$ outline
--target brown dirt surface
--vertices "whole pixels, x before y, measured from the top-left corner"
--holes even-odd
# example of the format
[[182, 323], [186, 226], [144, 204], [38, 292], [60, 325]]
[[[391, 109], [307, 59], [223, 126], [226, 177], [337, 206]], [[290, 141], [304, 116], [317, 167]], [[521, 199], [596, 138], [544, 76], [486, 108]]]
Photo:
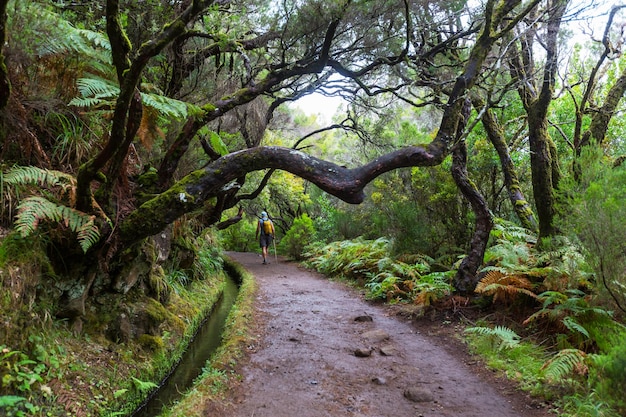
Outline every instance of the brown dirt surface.
[[279, 258], [264, 266], [258, 253], [228, 253], [256, 277], [259, 288], [257, 296], [257, 316], [253, 330], [258, 336], [258, 345], [249, 347], [250, 353], [239, 369], [243, 379], [230, 394], [229, 403], [218, 414], [223, 417], [322, 417], [417, 416], [440, 417], [456, 416], [473, 417], [545, 417], [551, 414], [539, 402], [516, 390], [508, 381], [498, 378], [467, 353], [464, 344], [453, 334], [459, 330], [454, 324], [425, 320], [415, 320], [395, 307], [367, 302], [361, 293], [341, 283], [331, 281], [294, 263]]

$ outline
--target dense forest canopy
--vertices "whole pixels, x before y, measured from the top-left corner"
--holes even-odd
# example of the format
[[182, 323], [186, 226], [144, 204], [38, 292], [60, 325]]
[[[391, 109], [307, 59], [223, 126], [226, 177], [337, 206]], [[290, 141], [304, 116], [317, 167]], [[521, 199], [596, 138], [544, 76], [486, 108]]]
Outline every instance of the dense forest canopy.
[[[559, 0], [456, 2], [392, 0], [298, 1], [265, 2], [223, 1], [129, 2], [112, 0], [105, 3], [38, 1], [2, 1], [0, 72], [4, 174], [3, 222], [24, 236], [47, 232], [57, 248], [59, 273], [75, 276], [84, 295], [91, 288], [90, 271], [118, 280], [137, 247], [181, 218], [194, 218], [204, 227], [228, 228], [259, 207], [257, 200], [279, 171], [287, 171], [347, 203], [377, 202], [377, 177], [394, 186], [391, 200], [422, 211], [428, 194], [420, 195], [420, 183], [430, 176], [431, 189], [464, 196], [454, 212], [448, 203], [423, 213], [446, 223], [466, 255], [456, 271], [455, 287], [462, 292], [473, 291], [496, 212], [547, 239], [559, 233], [558, 201], [563, 180], [583, 181], [585, 167], [581, 160], [588, 150], [599, 150], [603, 164], [620, 167], [624, 150], [619, 118], [626, 77], [622, 69], [622, 6]], [[294, 136], [287, 133], [294, 121], [285, 105], [313, 92], [342, 97], [348, 105], [333, 124]], [[304, 208], [286, 197], [281, 208], [291, 213], [282, 226], [285, 231]], [[445, 166], [451, 174], [426, 174], [404, 168]], [[369, 161], [341, 148], [341, 143], [366, 150]], [[332, 131], [337, 145], [311, 148], [317, 137], [320, 145]]]

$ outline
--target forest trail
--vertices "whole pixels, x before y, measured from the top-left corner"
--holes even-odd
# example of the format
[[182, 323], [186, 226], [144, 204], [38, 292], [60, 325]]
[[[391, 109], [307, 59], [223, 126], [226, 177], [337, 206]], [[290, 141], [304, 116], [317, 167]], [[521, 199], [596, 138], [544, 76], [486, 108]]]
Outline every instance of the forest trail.
[[514, 390], [505, 381], [498, 381], [460, 349], [451, 349], [449, 338], [440, 339], [411, 321], [394, 313], [392, 308], [366, 302], [356, 291], [336, 282], [330, 281], [293, 263], [273, 258], [269, 265], [262, 265], [260, 255], [252, 253], [228, 253], [232, 258], [240, 263], [256, 277], [259, 287], [256, 301], [258, 314], [254, 330], [259, 336], [258, 346], [251, 347], [249, 355], [239, 370], [243, 378], [229, 399], [230, 404], [219, 410], [219, 415], [226, 417], [344, 417], [422, 416], [435, 417], [461, 416], [468, 417], [543, 417], [549, 415], [548, 411], [539, 407], [524, 394]]

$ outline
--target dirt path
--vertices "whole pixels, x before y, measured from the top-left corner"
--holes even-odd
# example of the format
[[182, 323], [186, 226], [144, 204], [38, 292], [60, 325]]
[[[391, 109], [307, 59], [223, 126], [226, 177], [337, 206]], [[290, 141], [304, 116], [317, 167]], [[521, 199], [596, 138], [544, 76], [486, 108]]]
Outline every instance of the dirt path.
[[409, 321], [391, 313], [391, 309], [371, 304], [361, 299], [358, 293], [338, 283], [329, 281], [294, 264], [283, 261], [262, 265], [260, 255], [249, 253], [229, 254], [256, 276], [259, 284], [258, 304], [259, 316], [257, 333], [261, 335], [260, 340], [241, 371], [244, 378], [229, 408], [220, 414], [225, 417], [253, 417], [390, 416], [539, 417], [547, 416], [548, 412], [532, 406], [524, 395], [480, 378], [484, 370], [462, 352], [452, 355], [443, 342]]

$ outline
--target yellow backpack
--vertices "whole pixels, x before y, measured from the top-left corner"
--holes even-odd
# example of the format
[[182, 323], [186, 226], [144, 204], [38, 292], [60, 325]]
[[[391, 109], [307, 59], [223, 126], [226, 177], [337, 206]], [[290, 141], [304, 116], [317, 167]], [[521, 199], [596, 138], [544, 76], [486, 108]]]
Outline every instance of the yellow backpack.
[[267, 219], [263, 220], [261, 220], [262, 224], [262, 229], [264, 233], [264, 234], [269, 235], [273, 234], [273, 229], [271, 220]]

